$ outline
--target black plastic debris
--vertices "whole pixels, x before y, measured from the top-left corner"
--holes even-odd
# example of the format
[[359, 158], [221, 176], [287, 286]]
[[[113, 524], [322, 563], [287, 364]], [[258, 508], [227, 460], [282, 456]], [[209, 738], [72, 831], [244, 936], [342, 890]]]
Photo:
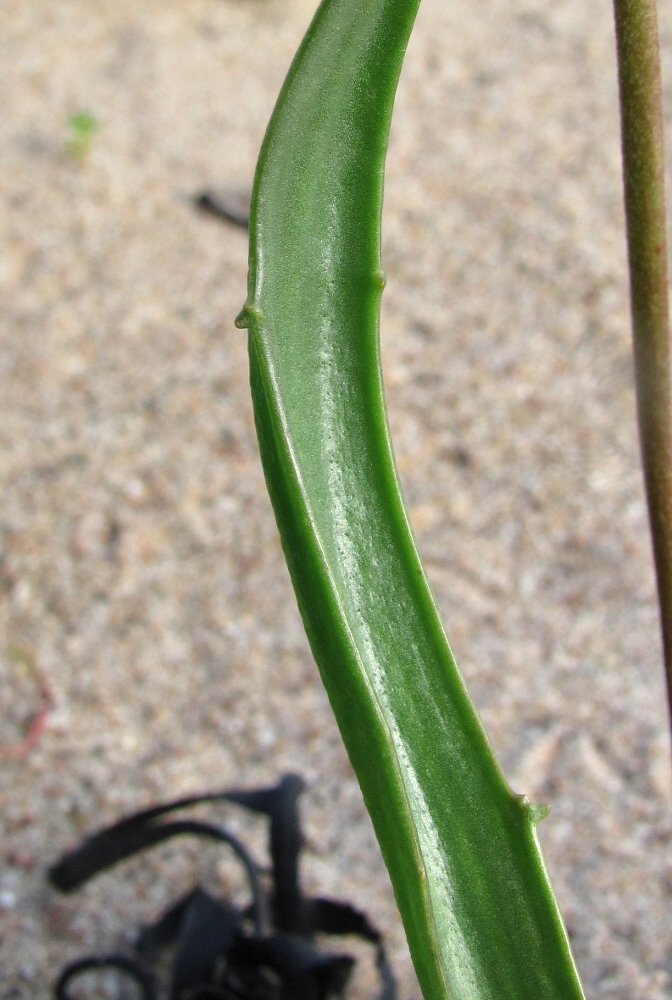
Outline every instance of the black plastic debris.
[[[355, 961], [351, 956], [322, 951], [315, 935], [355, 935], [374, 946], [380, 981], [379, 1000], [396, 1000], [396, 987], [380, 934], [365, 914], [344, 902], [304, 896], [300, 885], [299, 864], [302, 839], [297, 801], [304, 787], [302, 779], [289, 773], [275, 787], [253, 790], [233, 790], [185, 798], [139, 812], [89, 837], [50, 869], [48, 878], [57, 889], [69, 893], [118, 862], [176, 836], [198, 836], [227, 845], [243, 867], [250, 893], [249, 903], [239, 907], [197, 886], [137, 935], [131, 953], [87, 956], [65, 966], [54, 986], [55, 1000], [75, 1000], [70, 988], [76, 979], [111, 970], [134, 983], [141, 1000], [159, 1000], [155, 966], [168, 952], [172, 971], [166, 1000], [322, 1000], [343, 995]], [[223, 801], [233, 803], [269, 819], [270, 880], [264, 879], [262, 869], [236, 837], [212, 823], [171, 815], [198, 804]]]

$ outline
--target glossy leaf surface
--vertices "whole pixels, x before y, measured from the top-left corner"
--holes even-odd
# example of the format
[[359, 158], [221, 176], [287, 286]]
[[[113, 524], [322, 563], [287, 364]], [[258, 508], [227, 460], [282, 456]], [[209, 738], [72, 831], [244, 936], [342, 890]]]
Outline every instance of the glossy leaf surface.
[[394, 95], [418, 0], [326, 0], [319, 10], [290, 71], [263, 143], [252, 200], [249, 296], [237, 324], [248, 328], [253, 400], [265, 474], [306, 630], [388, 866], [425, 998], [570, 1000], [583, 996], [538, 848], [534, 824], [540, 813], [507, 787], [458, 673], [418, 557], [402, 501], [387, 428], [379, 355], [379, 306], [384, 282], [379, 255], [384, 162]]

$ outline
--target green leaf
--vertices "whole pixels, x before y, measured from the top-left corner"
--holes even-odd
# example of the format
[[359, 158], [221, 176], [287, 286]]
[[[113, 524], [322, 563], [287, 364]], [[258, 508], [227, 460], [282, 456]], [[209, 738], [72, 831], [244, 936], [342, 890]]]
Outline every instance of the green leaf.
[[252, 200], [249, 296], [237, 325], [248, 328], [253, 403], [265, 474], [306, 630], [387, 864], [425, 998], [570, 999], [582, 996], [562, 924], [545, 872], [534, 829], [541, 812], [507, 787], [458, 673], [417, 554], [401, 496], [388, 433], [379, 356], [379, 306], [384, 282], [379, 255], [384, 162], [394, 95], [418, 0], [326, 0], [318, 11], [286, 80], [262, 147]]

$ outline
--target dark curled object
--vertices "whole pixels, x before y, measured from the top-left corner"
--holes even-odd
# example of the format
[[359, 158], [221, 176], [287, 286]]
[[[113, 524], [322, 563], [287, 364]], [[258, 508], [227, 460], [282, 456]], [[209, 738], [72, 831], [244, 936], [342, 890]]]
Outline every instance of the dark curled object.
[[[364, 914], [347, 903], [303, 895], [299, 879], [299, 857], [302, 841], [297, 801], [304, 787], [301, 778], [292, 774], [284, 776], [276, 787], [256, 790], [234, 790], [181, 799], [134, 814], [88, 838], [49, 870], [49, 880], [59, 890], [70, 893], [101, 872], [139, 852], [179, 835], [199, 836], [228, 845], [245, 870], [251, 901], [240, 909], [197, 886], [137, 935], [131, 955], [117, 954], [84, 957], [64, 967], [54, 987], [55, 1000], [75, 1000], [68, 987], [78, 978], [111, 969], [134, 982], [143, 1000], [159, 1000], [152, 965], [169, 949], [173, 949], [170, 985], [166, 1000], [321, 1000], [342, 996], [355, 961], [351, 956], [324, 952], [315, 944], [315, 934], [356, 935], [374, 946], [380, 982], [379, 1000], [396, 1000], [396, 987], [379, 932]], [[189, 819], [164, 819], [167, 815], [200, 803], [222, 801], [236, 804], [270, 819], [270, 881], [237, 838], [212, 823]]]
[[202, 212], [241, 228], [248, 229], [249, 225], [249, 195], [245, 197], [241, 193], [233, 191], [218, 193], [207, 189], [193, 196], [193, 205]]

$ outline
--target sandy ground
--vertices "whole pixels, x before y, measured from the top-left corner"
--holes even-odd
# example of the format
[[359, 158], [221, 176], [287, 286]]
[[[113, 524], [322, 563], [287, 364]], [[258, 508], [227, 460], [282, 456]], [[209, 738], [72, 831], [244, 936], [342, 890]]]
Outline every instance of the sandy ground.
[[[290, 768], [306, 775], [307, 885], [362, 905], [389, 935], [404, 1000], [419, 996], [383, 867], [296, 612], [260, 470], [249, 399], [245, 337], [232, 322], [245, 297], [246, 233], [198, 213], [189, 199], [205, 186], [232, 193], [248, 190], [261, 136], [286, 67], [312, 12], [312, 0], [0, 0], [0, 290], [0, 476], [4, 489], [0, 521], [0, 721], [2, 746], [18, 743], [47, 686], [53, 700], [45, 731], [29, 753], [0, 763], [0, 998], [45, 1000], [62, 961], [92, 949], [108, 950], [199, 876], [226, 887], [229, 869], [219, 852], [166, 848], [95, 883], [77, 898], [60, 899], [44, 882], [45, 867], [92, 828], [128, 810], [192, 791], [269, 782]], [[391, 424], [412, 520], [459, 662], [513, 787], [553, 806], [539, 833], [590, 998], [663, 1000], [672, 991], [670, 771], [653, 582], [634, 426], [611, 5], [567, 0], [424, 0], [401, 84], [389, 156], [384, 235], [383, 351]], [[87, 109], [99, 126], [83, 159], [65, 152], [69, 115]], [[672, 2], [663, 0], [660, 20], [669, 114], [672, 104]], [[365, 976], [352, 995], [372, 995]]]

